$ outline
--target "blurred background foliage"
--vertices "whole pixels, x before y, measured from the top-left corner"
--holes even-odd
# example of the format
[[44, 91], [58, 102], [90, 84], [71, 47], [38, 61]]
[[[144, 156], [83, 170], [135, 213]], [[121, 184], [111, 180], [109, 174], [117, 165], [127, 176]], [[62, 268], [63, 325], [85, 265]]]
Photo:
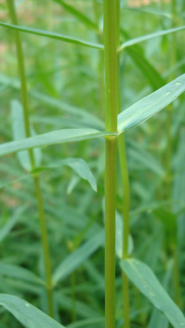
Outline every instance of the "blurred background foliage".
[[[103, 212], [104, 190], [104, 143], [102, 138], [74, 143], [50, 146], [42, 150], [42, 166], [57, 164], [61, 159], [72, 158], [82, 158], [89, 166], [97, 182], [97, 193], [69, 167], [65, 166], [45, 171], [40, 174], [46, 215], [53, 272], [73, 252], [79, 248], [79, 265], [60, 280], [55, 290], [55, 305], [56, 319], [69, 328], [82, 327], [104, 327], [104, 255], [102, 230], [104, 226]], [[170, 127], [170, 159], [168, 155], [167, 111], [163, 111], [138, 127], [127, 132], [125, 136], [126, 140], [131, 191], [131, 233], [134, 245], [133, 257], [141, 259], [151, 267], [169, 294], [184, 311], [185, 231], [185, 133], [184, 94], [171, 107], [172, 117]], [[103, 52], [98, 50], [53, 40], [39, 36], [21, 33], [24, 51], [26, 72], [28, 84], [30, 119], [37, 134], [70, 127], [93, 127], [104, 126], [104, 93]], [[5, 270], [3, 265], [15, 265], [27, 269], [42, 277], [44, 272], [38, 218], [32, 178], [21, 166], [16, 154], [1, 158], [0, 165], [0, 292], [17, 295], [47, 312], [44, 290], [38, 285], [19, 276], [15, 268]], [[123, 110], [138, 100], [185, 72], [185, 35], [183, 30], [176, 33], [149, 40], [125, 49], [121, 55], [121, 94]], [[51, 31], [95, 42], [103, 42], [102, 33], [102, 1], [80, 0], [66, 2], [71, 6], [82, 13], [94, 23], [95, 28], [79, 19], [67, 10], [59, 1], [45, 0], [16, 0], [19, 25]], [[176, 1], [175, 14], [171, 12], [171, 3], [167, 1], [147, 1], [121, 1], [121, 41], [181, 25], [185, 25], [185, 6], [183, 0]], [[0, 143], [13, 139], [12, 129], [11, 100], [20, 100], [20, 84], [18, 76], [14, 34], [12, 30], [0, 27], [0, 94], [1, 98], [0, 125]], [[151, 305], [131, 283], [130, 288], [132, 327], [168, 327], [168, 323], [158, 310], [153, 310]], [[121, 274], [117, 260], [116, 281], [116, 311], [117, 327], [123, 327], [122, 316], [123, 306], [122, 301]], [[1, 308], [0, 328], [17, 328], [21, 325], [7, 312]], [[10, 22], [5, 1], [0, 1], [0, 21]], [[121, 213], [122, 201], [122, 194], [119, 174], [117, 180], [117, 211]], [[175, 288], [173, 271], [174, 261], [174, 248], [177, 253], [179, 284]], [[98, 235], [86, 257], [83, 251], [88, 249], [79, 247]], [[93, 120], [85, 113], [92, 114], [101, 120]], [[64, 263], [66, 271], [74, 259]], [[175, 60], [171, 60], [173, 51], [175, 51]]]

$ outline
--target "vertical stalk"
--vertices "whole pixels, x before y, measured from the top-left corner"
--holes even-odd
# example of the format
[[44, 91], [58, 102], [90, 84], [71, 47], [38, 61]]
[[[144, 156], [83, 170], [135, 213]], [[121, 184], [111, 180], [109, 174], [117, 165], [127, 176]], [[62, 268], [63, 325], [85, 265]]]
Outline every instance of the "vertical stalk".
[[[117, 137], [106, 137], [105, 146], [106, 153], [105, 158], [105, 328], [115, 328], [115, 216], [116, 194], [116, 170], [117, 148]], [[118, 90], [117, 63], [117, 36], [116, 13], [116, 1], [108, 0], [104, 0], [103, 3], [104, 25], [104, 43], [105, 49], [104, 53], [105, 63], [105, 88], [106, 110], [106, 131], [117, 133], [117, 125], [118, 99], [119, 95]]]
[[[123, 228], [123, 259], [128, 258], [128, 250], [129, 228], [129, 220], [130, 200], [130, 196], [129, 179], [127, 163], [126, 150], [124, 134], [121, 134], [118, 139], [118, 148], [119, 160], [121, 175], [121, 181], [123, 192], [122, 213], [124, 225], [123, 223], [124, 230]], [[130, 323], [129, 312], [130, 314], [129, 305], [129, 281], [127, 276], [123, 271], [122, 273], [123, 295], [123, 310], [124, 328], [130, 328]], [[117, 27], [117, 48], [119, 48], [120, 44], [120, 0], [116, 0], [116, 5]], [[117, 75], [118, 81], [118, 90], [119, 94], [118, 99], [119, 100], [118, 107], [118, 112], [121, 113], [121, 106], [120, 83], [120, 55], [121, 54], [117, 53], [117, 60], [118, 64], [117, 67], [118, 71]]]
[[[38, 176], [34, 176], [33, 179], [36, 195], [41, 231], [42, 246], [43, 250], [45, 267], [46, 283], [46, 287], [48, 303], [48, 311], [50, 316], [52, 317], [54, 316], [53, 301], [53, 295], [51, 279], [51, 269], [48, 240], [46, 224], [43, 205], [42, 195], [39, 178]], [[17, 60], [19, 75], [21, 83], [21, 94], [23, 110], [24, 122], [25, 130], [27, 138], [31, 136], [30, 130], [29, 117], [28, 105], [27, 90], [27, 84], [25, 72], [24, 62], [24, 58], [20, 34], [18, 31], [15, 31], [15, 42], [17, 54]], [[14, 4], [14, 0], [7, 0], [8, 7], [11, 20], [13, 25], [18, 25], [18, 21]], [[35, 167], [35, 159], [33, 150], [29, 150], [29, 156], [32, 169], [36, 168]]]

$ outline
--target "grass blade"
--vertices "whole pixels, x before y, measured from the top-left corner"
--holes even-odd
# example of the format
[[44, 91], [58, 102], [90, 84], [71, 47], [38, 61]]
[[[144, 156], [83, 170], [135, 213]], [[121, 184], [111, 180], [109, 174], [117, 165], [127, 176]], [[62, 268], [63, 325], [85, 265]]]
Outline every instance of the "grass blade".
[[153, 33], [149, 34], [136, 38], [129, 40], [125, 42], [120, 46], [119, 51], [119, 52], [126, 48], [137, 44], [141, 42], [145, 41], [158, 37], [172, 33], [174, 33], [182, 30], [185, 29], [185, 25], [179, 27], [166, 30]]
[[101, 50], [105, 48], [104, 47], [102, 44], [98, 44], [86, 41], [73, 37], [71, 37], [57, 33], [33, 28], [20, 26], [11, 24], [3, 23], [1, 21], [0, 26], [1, 26], [15, 30], [16, 30], [27, 33], [41, 36], [48, 37], [52, 39], [59, 40], [61, 41], [79, 45]]
[[36, 136], [17, 141], [10, 142], [0, 145], [0, 156], [15, 152], [20, 151], [27, 149], [31, 149], [37, 147], [47, 146], [50, 145], [63, 143], [70, 142], [85, 140], [104, 136], [109, 135], [116, 135], [113, 133], [105, 132], [101, 132], [97, 130], [93, 129], [65, 129], [63, 130], [59, 130]]
[[119, 134], [126, 130], [127, 130], [140, 124], [164, 108], [177, 98], [179, 95], [185, 91], [185, 73], [179, 77], [153, 93], [137, 102], [128, 108], [118, 115], [118, 130]]
[[61, 161], [56, 164], [52, 164], [48, 166], [43, 167], [39, 167], [31, 172], [32, 173], [39, 172], [55, 168], [59, 168], [62, 166], [66, 165], [70, 167], [83, 179], [88, 181], [94, 191], [97, 191], [97, 186], [96, 181], [89, 167], [86, 162], [82, 159], [78, 158], [68, 158]]
[[66, 328], [60, 324], [44, 313], [29, 303], [15, 296], [11, 295], [4, 294], [0, 294], [0, 305], [1, 305], [9, 311], [24, 327], [29, 328]]
[[168, 319], [171, 324], [176, 328], [180, 328], [185, 327], [185, 319], [182, 313], [175, 303], [172, 300], [163, 288], [150, 268], [145, 264], [137, 260], [133, 259], [121, 260], [121, 268], [126, 274], [129, 278], [144, 295], [151, 301], [153, 305], [161, 311]]

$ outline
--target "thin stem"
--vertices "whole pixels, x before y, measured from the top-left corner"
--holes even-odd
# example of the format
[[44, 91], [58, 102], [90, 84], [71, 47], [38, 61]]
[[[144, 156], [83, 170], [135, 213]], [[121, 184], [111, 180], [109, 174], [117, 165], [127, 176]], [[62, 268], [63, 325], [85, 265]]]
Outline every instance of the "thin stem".
[[34, 181], [36, 194], [38, 208], [39, 214], [39, 218], [41, 230], [42, 245], [43, 249], [45, 267], [46, 281], [46, 285], [48, 304], [48, 311], [50, 316], [54, 318], [53, 298], [53, 290], [51, 278], [51, 267], [49, 249], [48, 239], [47, 232], [45, 217], [44, 212], [42, 194], [40, 184], [40, 180], [38, 176], [33, 176]]
[[[41, 191], [39, 177], [35, 176], [33, 178], [35, 189], [37, 201], [41, 231], [42, 246], [44, 255], [45, 270], [46, 276], [46, 285], [48, 304], [48, 311], [50, 316], [54, 317], [53, 300], [52, 288], [51, 279], [51, 269], [48, 240], [46, 225], [43, 206], [42, 193]], [[27, 84], [24, 63], [24, 57], [22, 47], [21, 39], [20, 35], [18, 31], [14, 31], [15, 37], [15, 42], [17, 54], [17, 59], [19, 75], [21, 82], [21, 94], [23, 110], [24, 123], [26, 136], [27, 138], [31, 136], [29, 120], [28, 102], [27, 93]], [[11, 20], [14, 25], [18, 25], [18, 21], [14, 4], [14, 0], [7, 0], [8, 7]], [[33, 150], [29, 150], [29, 156], [32, 169], [36, 168], [35, 167], [35, 161], [34, 154]]]
[[[105, 324], [106, 328], [115, 328], [115, 217], [116, 195], [116, 170], [117, 148], [117, 137], [110, 137], [106, 139], [105, 145], [106, 147], [105, 170]], [[104, 22], [104, 43], [105, 49], [104, 53], [105, 63], [105, 88], [106, 110], [106, 131], [109, 131], [117, 133], [117, 126], [118, 100], [119, 95], [118, 90], [117, 65], [117, 36], [116, 13], [116, 2], [111, 0], [104, 0], [103, 4]]]
[[115, 328], [115, 205], [116, 183], [116, 168], [117, 142], [117, 138], [113, 138], [112, 140], [106, 140], [106, 154], [105, 177], [105, 316], [106, 328]]
[[117, 124], [118, 102], [118, 94], [117, 81], [118, 83], [117, 74], [117, 37], [116, 14], [116, 2], [111, 0], [104, 0], [103, 4], [104, 4], [103, 8], [104, 14], [104, 45], [105, 67], [105, 80], [106, 88], [105, 92], [106, 96], [106, 130], [117, 133]]
[[[129, 178], [127, 165], [126, 148], [124, 134], [119, 136], [118, 143], [119, 162], [120, 166], [121, 176], [121, 180], [123, 192], [122, 212], [123, 218], [123, 223], [124, 221], [123, 228], [123, 259], [128, 258], [128, 250], [129, 228], [129, 219], [130, 201], [130, 197]], [[129, 282], [128, 278], [124, 272], [122, 272], [123, 294], [123, 302], [124, 328], [130, 328], [130, 318], [129, 313], [130, 315], [129, 304]], [[117, 48], [119, 48], [120, 44], [120, 0], [117, 0], [116, 3], [117, 28]], [[118, 90], [119, 94], [118, 99], [119, 100], [118, 107], [118, 112], [121, 113], [121, 106], [120, 83], [120, 53], [117, 53], [117, 65], [118, 71], [117, 75], [118, 83]]]

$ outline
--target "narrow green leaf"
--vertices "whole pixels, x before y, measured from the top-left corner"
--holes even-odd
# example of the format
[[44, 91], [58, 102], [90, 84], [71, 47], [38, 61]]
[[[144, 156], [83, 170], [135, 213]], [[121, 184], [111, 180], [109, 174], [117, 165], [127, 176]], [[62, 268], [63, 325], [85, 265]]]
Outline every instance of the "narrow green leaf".
[[56, 0], [54, 1], [61, 5], [64, 9], [74, 16], [81, 22], [86, 26], [91, 28], [97, 31], [98, 29], [97, 25], [90, 19], [79, 11], [62, 0]]
[[34, 29], [29, 27], [26, 27], [10, 24], [0, 22], [0, 26], [1, 26], [15, 30], [31, 34], [38, 35], [51, 38], [52, 39], [59, 40], [61, 41], [70, 43], [84, 46], [96, 49], [100, 49], [100, 50], [104, 49], [104, 46], [102, 44], [98, 44], [86, 41], [73, 37], [71, 37], [57, 33], [38, 29]]
[[0, 145], [0, 156], [15, 152], [33, 148], [38, 147], [46, 146], [56, 144], [78, 141], [105, 136], [116, 135], [113, 133], [105, 132], [101, 132], [97, 130], [88, 128], [90, 129], [69, 129], [59, 130], [36, 136], [17, 141], [10, 142]]
[[153, 33], [136, 38], [129, 40], [125, 42], [120, 46], [119, 51], [121, 51], [126, 48], [134, 45], [144, 41], [148, 40], [165, 35], [176, 32], [180, 31], [184, 29], [185, 29], [185, 25], [176, 28], [165, 30]]
[[66, 328], [60, 324], [44, 313], [29, 303], [15, 296], [11, 295], [4, 294], [0, 294], [0, 305], [1, 305], [9, 311], [24, 327], [29, 328]]
[[[26, 138], [25, 127], [24, 123], [23, 110], [22, 106], [20, 102], [14, 99], [11, 103], [12, 123], [13, 133], [13, 137], [15, 141], [21, 140]], [[30, 171], [32, 167], [30, 161], [30, 159], [28, 151], [21, 151], [23, 152], [18, 152], [17, 156], [22, 167], [28, 171]], [[35, 161], [37, 166], [39, 166], [41, 161], [41, 152], [40, 148], [35, 148], [34, 151], [34, 155]], [[31, 130], [32, 137], [33, 136], [35, 135], [35, 131], [31, 125], [30, 131]]]
[[153, 305], [161, 311], [168, 319], [171, 324], [176, 328], [180, 328], [185, 327], [185, 319], [182, 313], [175, 303], [172, 300], [161, 285], [152, 271], [147, 265], [137, 260], [133, 259], [121, 260], [121, 267], [128, 277], [143, 294], [151, 301]]
[[185, 73], [179, 77], [153, 93], [137, 102], [128, 108], [118, 115], [118, 130], [119, 134], [126, 130], [136, 126], [140, 124], [164, 108], [177, 98], [179, 95], [185, 91]]
[[18, 221], [20, 218], [20, 217], [24, 212], [27, 208], [27, 206], [23, 206], [21, 207], [17, 210], [16, 210], [12, 216], [7, 222], [4, 226], [1, 226], [0, 231], [0, 241], [1, 243], [3, 239], [6, 238], [6, 237]]
[[32, 283], [41, 285], [45, 285], [45, 282], [43, 281], [33, 273], [27, 269], [23, 268], [19, 266], [8, 264], [1, 262], [0, 263], [0, 275], [4, 276], [8, 276], [14, 278], [27, 281]]
[[97, 234], [90, 239], [76, 250], [72, 253], [66, 258], [64, 259], [54, 272], [52, 280], [54, 285], [56, 285], [59, 281], [63, 279], [70, 274], [78, 267], [88, 258], [101, 246], [103, 245], [104, 241], [104, 230], [103, 230]]
[[32, 170], [31, 174], [32, 173], [40, 172], [42, 171], [51, 169], [56, 168], [54, 169], [59, 168], [62, 166], [66, 165], [72, 168], [79, 176], [85, 180], [87, 180], [91, 186], [93, 190], [97, 191], [97, 186], [96, 181], [89, 167], [86, 162], [82, 159], [78, 158], [68, 158], [58, 162], [55, 164], [51, 164], [48, 166], [43, 167], [39, 167], [36, 169]]

